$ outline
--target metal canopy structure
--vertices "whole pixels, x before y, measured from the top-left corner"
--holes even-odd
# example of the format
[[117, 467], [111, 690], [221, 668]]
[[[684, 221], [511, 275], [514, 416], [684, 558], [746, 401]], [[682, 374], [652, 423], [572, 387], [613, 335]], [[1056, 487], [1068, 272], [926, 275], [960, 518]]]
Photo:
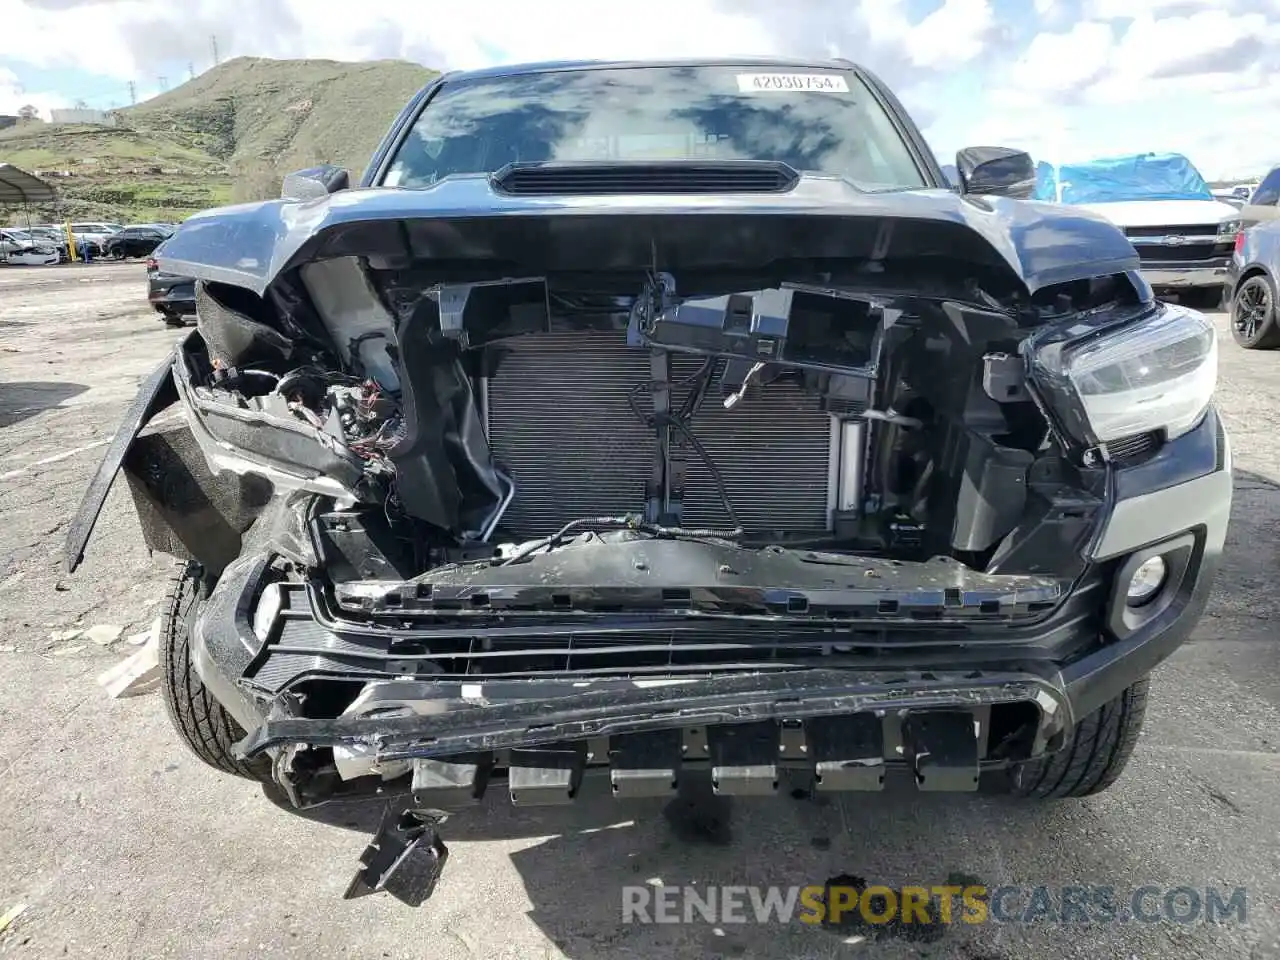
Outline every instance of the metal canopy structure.
[[47, 182], [10, 164], [0, 162], [0, 206], [9, 205], [25, 206], [32, 204], [53, 202], [56, 198], [56, 192], [53, 186]]

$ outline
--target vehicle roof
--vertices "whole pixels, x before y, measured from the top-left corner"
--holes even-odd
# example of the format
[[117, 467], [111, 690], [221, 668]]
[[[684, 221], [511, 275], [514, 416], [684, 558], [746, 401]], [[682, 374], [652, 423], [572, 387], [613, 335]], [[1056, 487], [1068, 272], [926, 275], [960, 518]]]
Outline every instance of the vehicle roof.
[[857, 65], [847, 60], [762, 57], [736, 57], [732, 58], [697, 58], [650, 60], [625, 60], [617, 61], [595, 60], [551, 61], [508, 64], [473, 70], [445, 73], [440, 80], [452, 81], [502, 77], [554, 72], [610, 69], [673, 68], [697, 66], [740, 66], [838, 69], [862, 71]]

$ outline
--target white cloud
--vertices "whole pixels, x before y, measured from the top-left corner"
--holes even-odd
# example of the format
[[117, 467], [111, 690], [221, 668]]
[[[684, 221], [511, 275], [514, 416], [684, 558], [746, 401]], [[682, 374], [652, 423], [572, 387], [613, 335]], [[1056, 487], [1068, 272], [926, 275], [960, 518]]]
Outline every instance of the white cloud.
[[1187, 10], [1214, 6], [1213, 0], [1088, 0], [1084, 5], [1084, 12], [1087, 17], [1098, 19], [1112, 19], [1167, 15], [1186, 12]]
[[[1093, 155], [1148, 149], [1191, 150], [1206, 170], [1270, 160], [1271, 143], [1247, 129], [1273, 130], [1280, 111], [1280, 95], [1271, 91], [1280, 72], [1280, 0], [1039, 0], [996, 14], [991, 0], [936, 0], [922, 19], [907, 0], [589, 0], [389, 0], [356, 11], [348, 0], [192, 0], [1, 0], [0, 56], [54, 69], [68, 67], [150, 87], [156, 75], [210, 62], [210, 35], [216, 35], [222, 58], [244, 55], [354, 60], [397, 57], [449, 69], [539, 59], [776, 55], [851, 58], [871, 68], [896, 89], [943, 154], [973, 142], [1051, 145]], [[0, 101], [15, 86], [0, 74]]]
[[315, 57], [348, 60], [402, 57], [451, 68], [478, 67], [500, 59], [623, 58], [771, 52], [774, 40], [757, 20], [719, 9], [706, 0], [650, 0], [643, 4], [601, 4], [587, 0], [542, 0], [538, 3], [457, 0], [375, 5], [361, 9], [355, 17], [349, 0], [189, 0], [182, 4], [157, 4], [149, 0], [81, 1], [69, 11], [67, 1], [51, 7], [18, 0], [16, 9], [7, 8], [0, 38], [0, 54], [44, 67], [73, 65], [86, 71], [125, 80], [147, 75], [157, 63], [192, 60], [206, 64], [211, 54], [210, 36], [217, 36], [221, 56]]
[[[1280, 90], [1275, 90], [1276, 53], [1280, 48], [1280, 0], [1219, 0], [1219, 7], [1196, 0], [1091, 0], [1084, 9], [1099, 19], [1078, 22], [1064, 31], [1040, 34], [1031, 41], [1010, 70], [1008, 82], [989, 94], [994, 115], [982, 123], [986, 133], [1015, 132], [1019, 145], [1065, 158], [1157, 150], [1187, 153], [1212, 178], [1222, 171], [1266, 165], [1273, 159], [1275, 146], [1244, 132], [1250, 128], [1272, 129], [1280, 115]], [[1223, 1], [1235, 9], [1221, 9]]]
[[1232, 14], [1223, 9], [1201, 11], [1192, 15], [1157, 19], [1149, 16], [1133, 19], [1114, 50], [1112, 65], [1118, 74], [1132, 78], [1155, 77], [1237, 70], [1248, 66], [1264, 49], [1280, 40], [1280, 25], [1260, 13]]
[[972, 62], [983, 52], [995, 22], [994, 12], [988, 0], [945, 0], [942, 6], [931, 13], [909, 31], [911, 59], [916, 65], [937, 68], [957, 67]]
[[787, 5], [771, 0], [651, 0], [602, 3], [597, 0], [430, 0], [388, 0], [352, 15], [350, 0], [189, 0], [161, 5], [150, 0], [3, 0], [10, 5], [0, 37], [0, 54], [50, 68], [68, 65], [123, 81], [146, 79], [189, 60], [203, 67], [210, 59], [210, 37], [216, 34], [222, 59], [242, 55], [341, 59], [405, 58], [436, 67], [471, 68], [499, 62], [576, 58], [631, 59], [745, 55], [848, 56], [877, 70], [911, 104], [916, 85], [979, 60], [997, 31], [990, 0], [947, 0], [918, 23], [908, 18], [905, 0], [813, 0]]
[[0, 66], [0, 115], [16, 115], [21, 108], [28, 105], [36, 107], [41, 117], [48, 120], [50, 110], [71, 105], [67, 98], [55, 93], [26, 91], [15, 72]]
[[1024, 53], [1010, 70], [1010, 89], [1026, 97], [1034, 97], [1074, 90], [1096, 79], [1108, 66], [1113, 43], [1112, 29], [1109, 24], [1083, 20], [1064, 33], [1042, 33], [1034, 37]]

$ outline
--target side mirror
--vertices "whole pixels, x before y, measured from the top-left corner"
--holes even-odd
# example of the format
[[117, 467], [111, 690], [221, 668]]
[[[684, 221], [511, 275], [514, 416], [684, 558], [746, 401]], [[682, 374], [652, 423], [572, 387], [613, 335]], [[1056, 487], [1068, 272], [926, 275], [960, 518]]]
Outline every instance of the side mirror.
[[1003, 196], [1018, 199], [1027, 199], [1033, 195], [1036, 184], [1036, 168], [1030, 155], [1024, 151], [1001, 147], [988, 147], [981, 146], [962, 149], [956, 153], [956, 166], [962, 194]]
[[298, 171], [284, 176], [280, 198], [288, 200], [308, 200], [319, 199], [350, 187], [350, 173], [345, 169], [326, 164]]

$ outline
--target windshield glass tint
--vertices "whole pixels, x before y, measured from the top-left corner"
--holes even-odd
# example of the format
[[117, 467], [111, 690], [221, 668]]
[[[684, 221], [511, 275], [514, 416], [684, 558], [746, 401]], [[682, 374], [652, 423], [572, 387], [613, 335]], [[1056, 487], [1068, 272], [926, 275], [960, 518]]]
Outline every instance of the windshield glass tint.
[[567, 161], [631, 161], [694, 159], [783, 161], [797, 170], [842, 176], [864, 191], [919, 188], [927, 185], [904, 141], [868, 88], [851, 72], [808, 68], [689, 66], [566, 71], [484, 79], [445, 85], [425, 108], [395, 158], [383, 182], [386, 186], [426, 187], [449, 175], [493, 172], [512, 162]]

